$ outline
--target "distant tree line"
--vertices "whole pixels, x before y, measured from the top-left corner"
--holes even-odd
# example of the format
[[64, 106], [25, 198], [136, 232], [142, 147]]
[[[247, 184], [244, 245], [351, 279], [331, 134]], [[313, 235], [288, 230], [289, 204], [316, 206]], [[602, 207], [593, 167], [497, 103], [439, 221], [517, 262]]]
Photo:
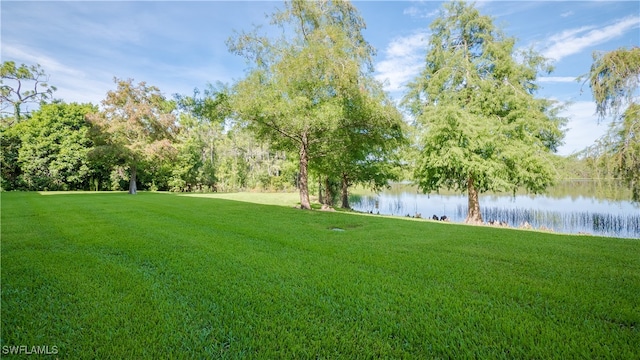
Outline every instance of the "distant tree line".
[[[349, 208], [349, 189], [358, 184], [378, 191], [394, 180], [413, 180], [425, 193], [445, 188], [467, 192], [469, 200], [468, 222], [482, 222], [478, 194], [487, 191], [515, 191], [520, 188], [539, 193], [560, 177], [587, 177], [614, 158], [610, 173], [638, 189], [638, 112], [634, 96], [638, 81], [638, 48], [595, 57], [589, 79], [601, 116], [612, 114], [620, 121], [615, 121], [605, 146], [593, 147], [590, 154], [564, 158], [554, 154], [563, 139], [565, 119], [558, 116], [559, 104], [536, 97], [538, 74], [553, 71], [547, 60], [532, 50], [515, 50], [515, 39], [507, 36], [472, 5], [458, 1], [445, 4], [438, 18], [433, 22], [423, 71], [409, 84], [401, 105], [393, 102], [373, 76], [373, 49], [363, 37], [364, 21], [349, 1], [292, 1], [272, 16], [271, 23], [282, 28], [282, 37], [268, 38], [254, 31], [234, 33], [227, 42], [230, 51], [245, 58], [250, 68], [245, 77], [232, 85], [218, 84], [168, 98], [156, 87], [129, 79], [114, 79], [115, 89], [108, 92], [100, 105], [67, 103], [53, 99], [54, 88], [41, 67], [3, 63], [1, 89], [3, 108], [1, 131], [1, 190], [127, 190], [134, 195], [139, 189], [184, 192], [236, 191], [244, 189], [299, 190], [301, 208], [310, 209], [310, 193], [317, 193], [321, 203]], [[40, 105], [34, 112], [23, 107], [29, 101]]]
[[4, 117], [0, 131], [2, 171], [1, 185], [3, 191], [18, 190], [128, 190], [134, 194], [137, 189], [186, 192], [233, 191], [248, 189], [282, 190], [295, 188], [296, 173], [286, 152], [272, 150], [268, 144], [259, 142], [247, 131], [226, 118], [222, 108], [228, 105], [224, 95], [212, 87], [206, 90], [204, 96], [177, 96], [173, 99], [165, 99], [157, 89], [143, 83], [135, 84], [130, 80], [116, 80], [117, 90], [109, 92], [100, 111], [97, 105], [58, 102], [42, 103], [38, 109], [22, 116], [20, 122], [11, 117]]

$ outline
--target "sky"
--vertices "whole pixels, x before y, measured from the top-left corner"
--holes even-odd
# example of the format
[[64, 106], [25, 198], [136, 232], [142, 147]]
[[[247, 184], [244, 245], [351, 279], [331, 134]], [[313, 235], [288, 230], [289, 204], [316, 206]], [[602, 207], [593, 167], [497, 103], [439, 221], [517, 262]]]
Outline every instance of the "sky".
[[[275, 34], [276, 30], [270, 25], [268, 16], [285, 5], [281, 2], [266, 1], [14, 1], [2, 0], [0, 4], [0, 54], [2, 61], [13, 61], [29, 65], [40, 64], [49, 77], [50, 84], [56, 86], [55, 98], [70, 102], [99, 104], [110, 90], [115, 90], [114, 77], [156, 86], [168, 97], [178, 94], [192, 95], [194, 88], [204, 89], [207, 85], [219, 82], [230, 84], [242, 78], [251, 66], [241, 57], [229, 52], [225, 41], [235, 34], [261, 26], [260, 31], [267, 34]], [[541, 74], [538, 81], [542, 88], [536, 96], [555, 99], [568, 105], [561, 115], [568, 118], [565, 142], [558, 154], [568, 155], [589, 146], [607, 130], [607, 121], [598, 121], [589, 86], [575, 80], [589, 71], [594, 51], [607, 51], [640, 45], [640, 1], [495, 1], [485, 0], [474, 3], [482, 15], [490, 15], [507, 36], [516, 38], [517, 49], [532, 48], [553, 61], [556, 70], [550, 74]], [[431, 23], [438, 15], [443, 2], [424, 1], [353, 1], [366, 23], [365, 38], [377, 51], [374, 61], [375, 77], [384, 83], [385, 90], [398, 102], [404, 94], [406, 84], [417, 76], [424, 64]]]

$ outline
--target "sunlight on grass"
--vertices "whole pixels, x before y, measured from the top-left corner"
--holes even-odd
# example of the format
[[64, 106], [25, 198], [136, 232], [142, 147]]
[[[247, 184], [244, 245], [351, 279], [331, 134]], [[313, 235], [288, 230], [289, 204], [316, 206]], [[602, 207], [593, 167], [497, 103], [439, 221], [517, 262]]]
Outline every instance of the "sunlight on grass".
[[182, 194], [178, 196], [218, 199], [223, 199], [269, 205], [289, 206], [291, 207], [299, 205], [300, 199], [298, 193], [267, 193], [245, 192], [239, 192], [235, 193], [212, 193], [200, 194], [196, 193]]

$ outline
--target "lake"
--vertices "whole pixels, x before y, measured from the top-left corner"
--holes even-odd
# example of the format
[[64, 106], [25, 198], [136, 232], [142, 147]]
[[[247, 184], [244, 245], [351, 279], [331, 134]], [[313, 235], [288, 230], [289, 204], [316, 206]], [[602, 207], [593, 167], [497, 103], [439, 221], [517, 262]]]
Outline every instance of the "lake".
[[[534, 195], [521, 192], [515, 194], [480, 194], [481, 213], [485, 222], [492, 221], [505, 222], [510, 227], [520, 227], [526, 222], [536, 229], [549, 229], [557, 233], [587, 234], [640, 239], [640, 205], [629, 200], [631, 196], [629, 190], [614, 181], [575, 180], [564, 182], [547, 190], [544, 194]], [[393, 184], [391, 188], [378, 194], [350, 196], [351, 206], [355, 211], [368, 212], [376, 214], [430, 218], [434, 215], [440, 217], [445, 216], [452, 222], [464, 223], [467, 213], [467, 199], [466, 194], [443, 192], [439, 194], [423, 194], [414, 186], [407, 184]]]

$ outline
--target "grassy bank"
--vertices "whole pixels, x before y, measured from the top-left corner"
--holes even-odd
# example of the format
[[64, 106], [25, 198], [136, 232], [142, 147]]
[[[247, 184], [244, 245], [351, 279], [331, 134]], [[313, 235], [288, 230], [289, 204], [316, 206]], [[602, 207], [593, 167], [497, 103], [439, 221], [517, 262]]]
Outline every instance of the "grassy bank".
[[270, 206], [221, 199], [145, 193], [134, 196], [118, 193], [40, 195], [36, 193], [2, 193], [1, 222], [2, 329], [0, 346], [56, 346], [59, 358], [397, 358], [639, 358], [640, 341], [640, 241], [562, 235], [293, 209], [289, 206]]

